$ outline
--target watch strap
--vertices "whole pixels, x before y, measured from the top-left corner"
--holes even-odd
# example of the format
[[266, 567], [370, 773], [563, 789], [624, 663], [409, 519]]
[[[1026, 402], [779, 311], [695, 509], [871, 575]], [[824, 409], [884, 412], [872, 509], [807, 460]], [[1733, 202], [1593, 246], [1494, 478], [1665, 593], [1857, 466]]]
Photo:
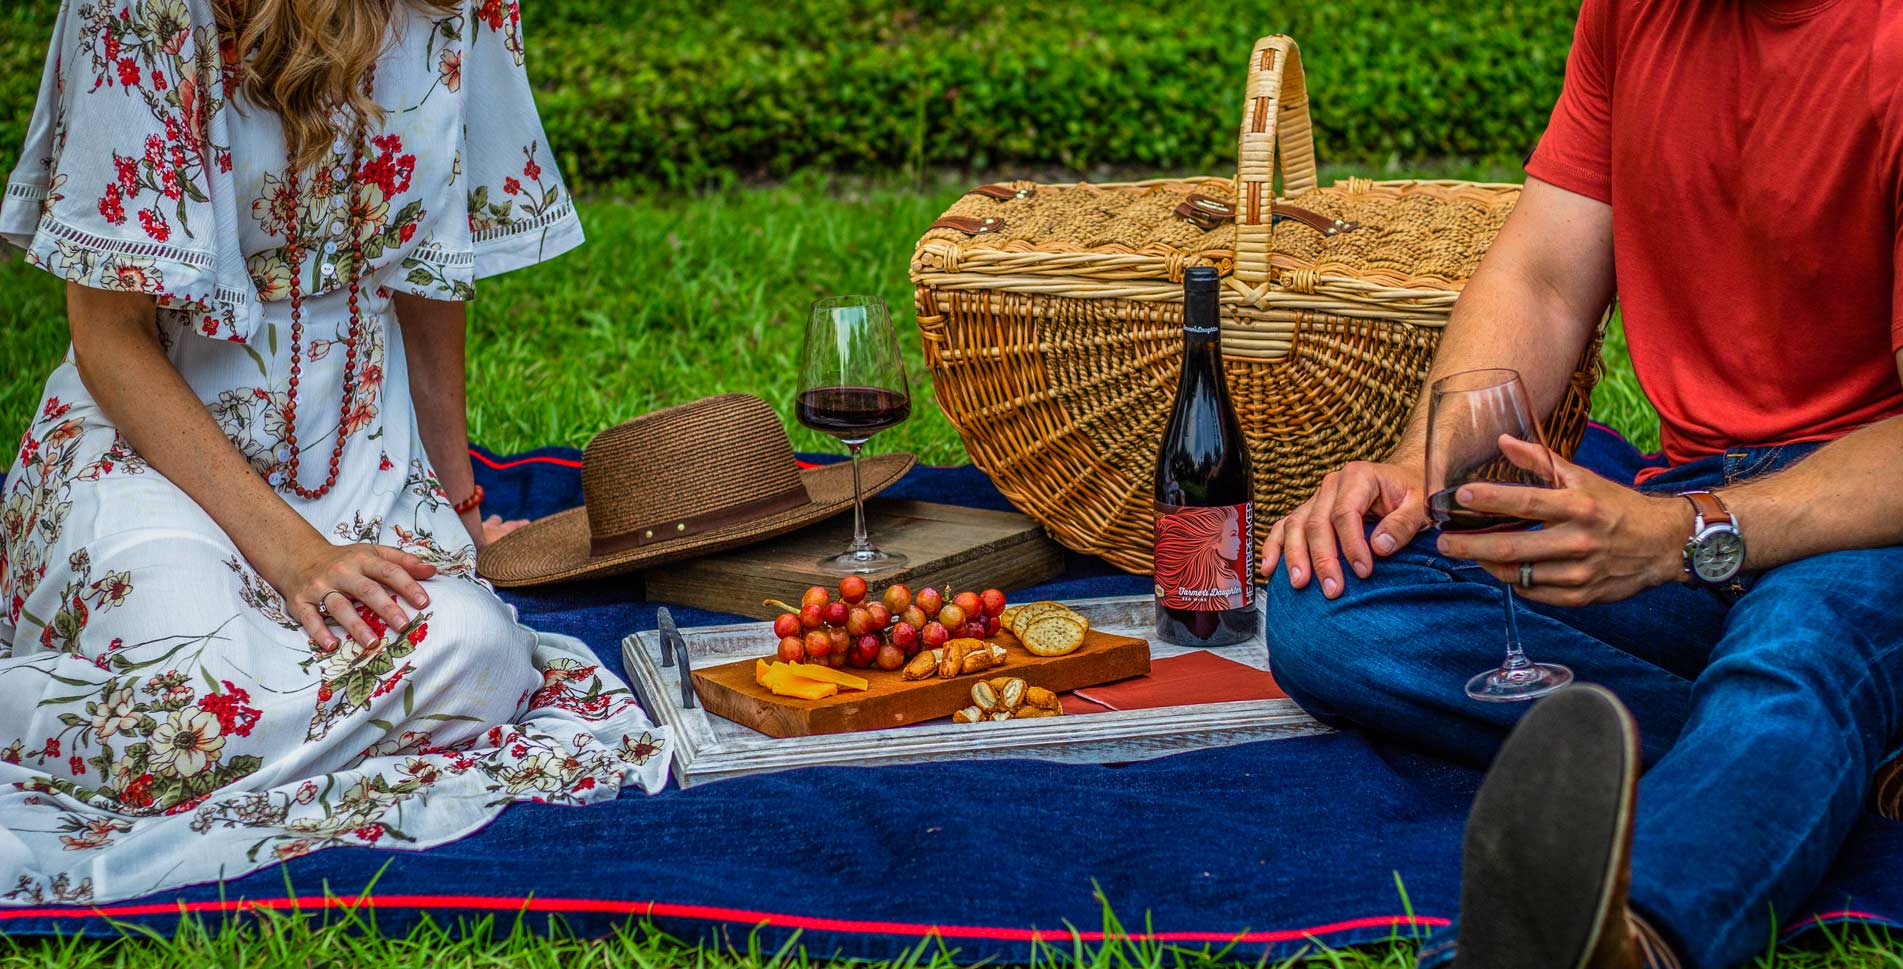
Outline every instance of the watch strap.
[[1733, 519], [1720, 497], [1709, 491], [1695, 490], [1681, 493], [1693, 506], [1697, 515], [1699, 531], [1714, 524], [1727, 525], [1734, 525]]

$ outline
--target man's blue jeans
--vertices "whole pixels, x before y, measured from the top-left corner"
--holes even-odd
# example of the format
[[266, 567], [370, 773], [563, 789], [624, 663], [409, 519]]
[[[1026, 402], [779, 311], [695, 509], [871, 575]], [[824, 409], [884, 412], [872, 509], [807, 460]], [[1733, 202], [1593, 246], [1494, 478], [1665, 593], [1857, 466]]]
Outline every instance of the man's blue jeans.
[[[1903, 738], [1903, 558], [1902, 546], [1825, 554], [1779, 566], [1722, 591], [1670, 584], [1615, 603], [1568, 610], [1521, 601], [1520, 629], [1530, 659], [1566, 664], [1582, 679], [1609, 687], [1630, 707], [1641, 729], [1646, 772], [1640, 786], [1632, 864], [1631, 905], [1671, 939], [1689, 967], [1731, 967], [1764, 950], [1776, 917], [1791, 915], [1819, 882], [1866, 805], [1872, 776]], [[1476, 565], [1438, 555], [1431, 529], [1358, 581], [1350, 572], [1343, 597], [1331, 602], [1316, 587], [1294, 591], [1283, 569], [1270, 579], [1267, 608], [1271, 663], [1279, 684], [1320, 720], [1400, 738], [1468, 763], [1485, 765], [1527, 705], [1476, 703], [1462, 694], [1466, 679], [1500, 661], [1505, 639], [1500, 584]], [[1811, 451], [1812, 447], [1738, 449], [1672, 469], [1642, 486], [1650, 493], [1716, 486], [1779, 470]], [[1423, 966], [1446, 961], [1455, 934], [1447, 929], [1422, 947]]]

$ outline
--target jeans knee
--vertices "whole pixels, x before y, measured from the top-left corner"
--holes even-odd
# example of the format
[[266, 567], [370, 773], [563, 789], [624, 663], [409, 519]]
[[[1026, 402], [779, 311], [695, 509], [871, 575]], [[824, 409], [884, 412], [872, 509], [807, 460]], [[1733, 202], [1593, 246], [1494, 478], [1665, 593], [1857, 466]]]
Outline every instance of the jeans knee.
[[1265, 618], [1264, 635], [1272, 663], [1278, 670], [1285, 666], [1292, 671], [1309, 664], [1313, 657], [1316, 639], [1311, 630], [1327, 621], [1326, 613], [1331, 602], [1312, 589], [1295, 589], [1290, 585], [1285, 565], [1278, 564], [1275, 573], [1268, 578], [1265, 589]]
[[1324, 721], [1350, 705], [1362, 665], [1357, 659], [1367, 639], [1356, 635], [1347, 597], [1330, 601], [1316, 588], [1295, 589], [1290, 585], [1285, 567], [1280, 565], [1266, 586], [1264, 635], [1272, 672], [1279, 686], [1308, 712]]

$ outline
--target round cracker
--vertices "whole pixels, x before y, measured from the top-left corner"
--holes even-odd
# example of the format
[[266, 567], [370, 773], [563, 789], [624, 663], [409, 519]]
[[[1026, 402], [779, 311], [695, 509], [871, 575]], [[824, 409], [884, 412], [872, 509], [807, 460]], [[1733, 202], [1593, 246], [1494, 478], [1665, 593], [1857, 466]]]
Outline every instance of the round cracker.
[[1046, 614], [1068, 612], [1068, 607], [1053, 601], [1040, 601], [1021, 606], [1015, 616], [1016, 624], [1006, 624], [1016, 636], [1021, 629], [1028, 628], [1030, 624]]
[[1051, 615], [1036, 620], [1026, 625], [1024, 634], [1019, 640], [1026, 650], [1038, 656], [1049, 657], [1063, 656], [1075, 651], [1083, 645], [1086, 629], [1084, 624], [1064, 615]]

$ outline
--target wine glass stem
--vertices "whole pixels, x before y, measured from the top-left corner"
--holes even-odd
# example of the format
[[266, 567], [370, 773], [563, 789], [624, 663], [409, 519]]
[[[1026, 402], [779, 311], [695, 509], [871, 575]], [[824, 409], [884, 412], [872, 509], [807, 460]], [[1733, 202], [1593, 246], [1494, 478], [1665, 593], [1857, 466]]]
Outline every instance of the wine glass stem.
[[1506, 658], [1502, 666], [1502, 670], [1516, 670], [1523, 669], [1531, 665], [1524, 652], [1517, 624], [1516, 598], [1511, 583], [1505, 585], [1504, 607], [1507, 636], [1507, 647]]
[[872, 550], [866, 532], [862, 493], [860, 460], [863, 441], [846, 441], [851, 457], [854, 494], [854, 537], [850, 552], [859, 553]]

